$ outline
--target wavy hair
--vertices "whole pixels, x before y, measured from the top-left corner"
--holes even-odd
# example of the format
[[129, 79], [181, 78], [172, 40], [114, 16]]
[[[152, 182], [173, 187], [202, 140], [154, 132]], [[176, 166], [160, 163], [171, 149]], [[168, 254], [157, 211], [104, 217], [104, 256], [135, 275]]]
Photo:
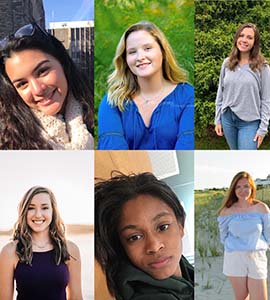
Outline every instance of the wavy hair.
[[34, 35], [11, 39], [8, 43], [4, 51], [0, 52], [1, 59], [0, 64], [0, 149], [15, 149], [13, 150], [24, 149], [28, 150], [35, 149], [51, 149], [51, 147], [41, 135], [42, 125], [23, 101], [10, 81], [5, 70], [5, 59], [11, 57], [12, 53], [30, 49], [35, 50], [39, 50], [52, 56], [58, 60], [62, 67], [68, 83], [68, 91], [72, 93], [77, 101], [82, 105], [84, 123], [85, 123], [89, 132], [93, 133], [94, 120], [93, 113], [94, 106], [93, 101], [93, 78], [87, 78], [75, 65], [61, 42], [49, 33], [47, 38], [41, 38]]
[[147, 172], [136, 175], [135, 174], [127, 175], [117, 172], [118, 173], [109, 180], [98, 182], [95, 187], [95, 256], [106, 276], [107, 284], [110, 293], [118, 299], [121, 299], [117, 286], [117, 276], [121, 261], [125, 260], [129, 260], [121, 244], [118, 232], [118, 226], [120, 219], [122, 206], [128, 201], [135, 198], [140, 195], [150, 195], [158, 198], [169, 206], [173, 211], [177, 220], [184, 228], [185, 218], [185, 214], [184, 210], [175, 194], [167, 184], [159, 180], [152, 174]]
[[227, 65], [230, 70], [234, 70], [235, 68], [238, 64], [240, 60], [240, 52], [238, 48], [237, 47], [237, 41], [242, 31], [246, 28], [251, 28], [254, 32], [254, 44], [251, 50], [250, 49], [249, 60], [249, 65], [251, 69], [255, 72], [256, 70], [260, 70], [265, 63], [267, 62], [261, 53], [260, 48], [260, 34], [258, 29], [256, 25], [251, 23], [247, 23], [239, 26], [236, 32], [234, 37], [233, 46], [230, 54], [229, 57]]
[[233, 178], [226, 196], [223, 201], [222, 205], [218, 211], [219, 214], [225, 207], [227, 208], [231, 207], [234, 203], [238, 202], [238, 199], [235, 192], [236, 186], [239, 180], [245, 178], [247, 179], [251, 187], [251, 194], [247, 201], [252, 204], [260, 202], [261, 201], [256, 200], [256, 187], [255, 183], [250, 174], [244, 171], [240, 171], [242, 172], [237, 173]]
[[162, 31], [155, 25], [147, 21], [141, 21], [130, 26], [124, 33], [119, 41], [113, 61], [115, 69], [108, 77], [108, 83], [109, 87], [108, 92], [108, 102], [117, 107], [122, 111], [124, 110], [124, 100], [126, 99], [130, 100], [139, 90], [137, 78], [131, 71], [128, 66], [126, 60], [126, 40], [131, 33], [136, 31], [143, 30], [151, 34], [159, 45], [162, 52], [163, 58], [162, 71], [163, 69], [163, 77], [173, 83], [176, 84], [183, 82], [187, 82], [187, 72], [178, 65], [173, 51], [167, 39]]
[[18, 213], [18, 219], [14, 227], [13, 238], [14, 241], [18, 241], [16, 248], [16, 254], [18, 255], [20, 262], [32, 265], [31, 264], [33, 256], [32, 247], [32, 242], [31, 229], [27, 223], [27, 214], [29, 206], [34, 196], [41, 193], [45, 193], [49, 195], [52, 207], [52, 220], [49, 227], [49, 235], [55, 250], [55, 261], [56, 265], [57, 265], [70, 259], [70, 256], [67, 249], [67, 245], [65, 237], [65, 227], [58, 210], [56, 201], [55, 197], [53, 193], [50, 189], [44, 187], [38, 186], [34, 186], [26, 192], [19, 204]]

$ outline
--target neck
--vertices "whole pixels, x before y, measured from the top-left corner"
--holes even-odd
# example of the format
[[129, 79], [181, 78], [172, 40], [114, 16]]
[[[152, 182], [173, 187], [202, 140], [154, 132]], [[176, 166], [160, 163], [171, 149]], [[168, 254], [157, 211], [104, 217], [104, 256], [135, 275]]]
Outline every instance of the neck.
[[164, 86], [165, 86], [166, 82], [163, 76], [159, 74], [157, 74], [147, 78], [138, 78], [138, 84], [140, 88], [140, 91], [144, 94], [151, 94], [159, 92]]
[[236, 203], [238, 207], [242, 208], [246, 208], [250, 206], [252, 204], [246, 199], [239, 199]]
[[38, 245], [44, 245], [46, 243], [51, 241], [49, 233], [49, 231], [45, 231], [43, 232], [32, 232], [31, 237], [32, 235], [32, 242]]
[[240, 64], [241, 62], [244, 63], [248, 63], [249, 61], [250, 56], [249, 52], [245, 53], [240, 53]]

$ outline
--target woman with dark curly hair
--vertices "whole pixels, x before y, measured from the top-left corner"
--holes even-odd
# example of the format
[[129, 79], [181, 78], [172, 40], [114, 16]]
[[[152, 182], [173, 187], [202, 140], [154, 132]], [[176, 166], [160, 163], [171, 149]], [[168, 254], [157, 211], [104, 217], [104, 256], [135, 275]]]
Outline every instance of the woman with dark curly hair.
[[177, 197], [167, 184], [159, 180], [151, 173], [143, 173], [136, 175], [118, 175], [108, 180], [97, 183], [95, 189], [95, 235], [96, 247], [95, 252], [96, 258], [105, 273], [109, 291], [118, 300], [128, 300], [145, 299], [166, 300], [181, 299], [192, 300], [194, 296], [194, 270], [182, 254], [182, 239], [184, 232], [185, 213]]
[[13, 34], [0, 40], [0, 149], [72, 149], [76, 150], [83, 149], [93, 149], [93, 104], [92, 79], [87, 79], [76, 67], [61, 42], [41, 28], [37, 23], [30, 23], [20, 28]]
[[81, 270], [80, 253], [78, 247], [72, 242], [65, 239], [65, 234], [64, 225], [59, 214], [54, 194], [47, 188], [36, 186], [28, 190], [19, 205], [19, 213], [18, 220], [14, 228], [13, 241], [4, 246], [0, 254], [0, 300], [12, 300], [14, 291], [14, 279], [16, 282], [17, 300], [82, 300], [81, 283]]

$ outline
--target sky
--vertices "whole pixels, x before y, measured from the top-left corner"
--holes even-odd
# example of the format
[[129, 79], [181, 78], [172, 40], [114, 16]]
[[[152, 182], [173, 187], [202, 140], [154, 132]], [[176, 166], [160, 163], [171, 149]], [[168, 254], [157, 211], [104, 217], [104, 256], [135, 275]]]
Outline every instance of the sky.
[[76, 21], [83, 21], [94, 20], [94, 0], [43, 0], [43, 4], [45, 12], [46, 26], [47, 29], [50, 22]]
[[247, 171], [252, 176], [254, 180], [257, 178], [266, 178], [270, 173], [270, 155], [269, 151], [230, 151], [194, 151], [195, 155], [195, 189], [216, 188], [229, 187], [231, 181], [235, 174], [241, 171]]
[[94, 224], [94, 210], [93, 171], [94, 160], [93, 157], [93, 151], [0, 151], [0, 230], [8, 229], [12, 228], [17, 219], [17, 208], [19, 203], [26, 191], [30, 189], [32, 186], [39, 185], [47, 187], [51, 189], [55, 195], [61, 216], [66, 224]]

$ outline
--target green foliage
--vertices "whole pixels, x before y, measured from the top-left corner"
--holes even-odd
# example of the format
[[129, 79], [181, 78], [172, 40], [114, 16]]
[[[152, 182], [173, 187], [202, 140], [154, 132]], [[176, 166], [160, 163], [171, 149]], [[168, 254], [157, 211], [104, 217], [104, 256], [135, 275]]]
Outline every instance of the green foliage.
[[141, 20], [147, 20], [152, 22], [158, 26], [165, 34], [175, 53], [177, 60], [182, 67], [188, 71], [189, 75], [189, 80], [192, 84], [194, 80], [194, 5], [193, 0], [161, 0], [157, 1], [143, 0], [100, 0], [95, 2], [95, 114], [95, 123], [97, 126], [97, 113], [99, 104], [107, 89], [107, 78], [113, 69], [112, 63], [116, 48], [121, 36], [130, 25]]
[[[265, 57], [269, 58], [270, 41], [269, 32], [270, 8], [270, 1], [260, 0], [208, 1], [195, 0], [195, 54], [194, 58], [195, 66], [195, 100], [196, 149], [220, 149], [224, 143], [217, 143], [214, 134], [215, 98], [217, 90], [220, 70], [223, 60], [229, 55], [236, 30], [239, 25], [248, 22], [255, 23], [260, 30], [261, 40], [261, 50]], [[209, 141], [209, 136], [212, 141]]]

